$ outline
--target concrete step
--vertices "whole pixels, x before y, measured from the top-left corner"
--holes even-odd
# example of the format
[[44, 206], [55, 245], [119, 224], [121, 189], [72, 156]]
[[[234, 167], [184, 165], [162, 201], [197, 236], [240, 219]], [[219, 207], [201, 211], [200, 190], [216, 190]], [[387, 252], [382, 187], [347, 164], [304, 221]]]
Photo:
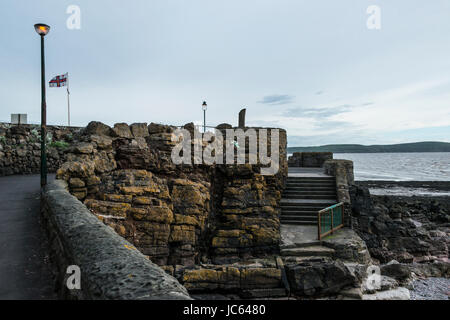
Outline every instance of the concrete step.
[[284, 249], [301, 248], [315, 246], [321, 246], [321, 241], [315, 240], [314, 241], [310, 241], [306, 242], [298, 243], [284, 244], [280, 245], [280, 250]]
[[283, 216], [283, 214], [280, 218], [280, 220], [283, 224], [284, 221], [292, 221], [305, 222], [313, 224], [317, 224], [318, 219], [317, 217], [305, 216], [295, 216], [289, 215]]
[[288, 176], [287, 182], [288, 181], [334, 181], [335, 179], [336, 178], [332, 176], [326, 177], [298, 177]]
[[307, 257], [305, 256], [312, 257], [310, 256], [319, 257], [332, 257], [336, 250], [322, 246], [313, 245], [313, 246], [282, 249], [281, 251], [281, 255], [284, 256], [292, 256]]
[[317, 221], [313, 222], [307, 221], [303, 221], [289, 220], [285, 220], [281, 221], [280, 219], [280, 223], [282, 224], [291, 225], [312, 225], [316, 226], [317, 225]]
[[294, 194], [287, 194], [283, 193], [283, 198], [288, 199], [319, 199], [328, 200], [336, 202], [336, 199], [332, 199], [335, 198], [331, 195], [312, 195]]
[[319, 211], [327, 207], [325, 207], [319, 206], [321, 207], [310, 207], [304, 206], [306, 207], [283, 207], [281, 208], [281, 212], [291, 213], [310, 214], [317, 214], [318, 212]]
[[311, 185], [315, 186], [320, 185], [335, 185], [335, 181], [334, 180], [316, 181], [299, 181], [301, 180], [295, 181], [289, 181], [289, 179], [286, 183], [286, 185]]
[[311, 190], [313, 191], [301, 190], [285, 190], [283, 194], [287, 194], [292, 195], [290, 194], [307, 195], [336, 195], [336, 191], [335, 190], [321, 191], [317, 191]]
[[332, 189], [336, 189], [336, 185], [334, 183], [324, 184], [325, 183], [315, 184], [306, 183], [304, 184], [286, 184], [286, 189], [289, 188], [302, 188], [311, 189], [316, 188], [321, 189], [319, 188]]
[[287, 185], [287, 187], [283, 190], [287, 191], [288, 190], [307, 191], [335, 191], [336, 189], [333, 185], [332, 187], [328, 187], [304, 186], [291, 186]]
[[286, 185], [298, 185], [303, 186], [307, 185], [314, 186], [318, 186], [322, 185], [329, 186], [335, 185], [335, 181], [334, 180], [316, 181], [289, 181], [289, 179], [286, 183]]
[[312, 216], [317, 217], [318, 215], [318, 211], [320, 210], [315, 211], [307, 210], [301, 211], [303, 210], [288, 210], [282, 209], [281, 212], [281, 216], [290, 215], [295, 215], [308, 216]]
[[302, 203], [281, 203], [281, 208], [284, 209], [301, 209], [305, 208], [306, 211], [308, 207], [310, 211], [311, 210], [320, 210], [330, 206], [337, 203], [335, 200], [333, 200], [329, 202], [319, 203], [321, 204], [308, 202]]
[[[302, 200], [288, 199], [284, 199], [282, 196], [281, 201], [281, 203], [284, 204], [288, 205], [290, 204], [294, 205], [303, 204], [310, 204], [321, 205], [330, 203], [330, 201], [328, 200]], [[335, 201], [334, 199], [333, 201]]]
[[310, 182], [321, 181], [335, 181], [335, 177], [298, 177], [288, 176], [287, 181], [306, 181]]

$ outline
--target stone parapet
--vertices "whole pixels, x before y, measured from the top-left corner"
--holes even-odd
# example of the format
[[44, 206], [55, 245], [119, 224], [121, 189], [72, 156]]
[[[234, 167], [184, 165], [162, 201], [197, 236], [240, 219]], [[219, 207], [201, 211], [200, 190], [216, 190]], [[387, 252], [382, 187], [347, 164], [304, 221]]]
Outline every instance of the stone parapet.
[[[186, 289], [174, 278], [153, 263], [130, 243], [116, 233], [97, 218], [78, 200], [66, 190], [67, 184], [59, 179], [48, 185], [42, 193], [41, 198], [41, 210], [43, 225], [47, 233], [50, 244], [51, 256], [56, 272], [56, 286], [59, 296], [66, 299], [110, 299], [119, 300], [128, 299], [139, 300], [162, 299], [190, 299]], [[81, 273], [81, 288], [68, 290], [66, 284], [67, 279], [66, 268], [72, 265], [79, 266]]]

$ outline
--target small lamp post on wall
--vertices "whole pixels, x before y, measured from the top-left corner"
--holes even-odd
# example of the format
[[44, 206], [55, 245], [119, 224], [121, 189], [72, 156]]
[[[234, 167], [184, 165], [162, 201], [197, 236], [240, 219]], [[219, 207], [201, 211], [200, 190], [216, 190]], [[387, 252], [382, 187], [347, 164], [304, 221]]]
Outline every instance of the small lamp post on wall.
[[203, 101], [202, 107], [204, 119], [203, 124], [203, 131], [205, 134], [206, 130], [206, 115], [207, 105], [206, 101]]

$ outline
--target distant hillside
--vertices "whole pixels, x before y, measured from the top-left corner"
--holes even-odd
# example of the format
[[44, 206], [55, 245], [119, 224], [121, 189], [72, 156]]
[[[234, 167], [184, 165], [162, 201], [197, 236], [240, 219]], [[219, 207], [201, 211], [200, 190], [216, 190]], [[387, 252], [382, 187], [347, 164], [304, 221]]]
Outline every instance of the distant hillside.
[[299, 152], [323, 152], [346, 153], [383, 153], [381, 152], [389, 153], [412, 152], [450, 152], [450, 143], [442, 142], [417, 142], [415, 143], [408, 143], [388, 145], [368, 145], [370, 146], [355, 144], [341, 144], [317, 146], [305, 147], [288, 147], [288, 153]]

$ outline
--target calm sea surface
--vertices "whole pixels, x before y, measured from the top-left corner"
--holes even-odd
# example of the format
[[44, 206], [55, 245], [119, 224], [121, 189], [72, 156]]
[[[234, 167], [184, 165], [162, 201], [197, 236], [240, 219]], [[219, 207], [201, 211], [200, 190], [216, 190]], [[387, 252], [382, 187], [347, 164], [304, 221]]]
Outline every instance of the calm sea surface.
[[450, 181], [450, 153], [435, 153], [432, 152], [428, 153], [334, 153], [334, 159], [347, 159], [354, 161], [355, 180], [383, 180], [406, 181]]

